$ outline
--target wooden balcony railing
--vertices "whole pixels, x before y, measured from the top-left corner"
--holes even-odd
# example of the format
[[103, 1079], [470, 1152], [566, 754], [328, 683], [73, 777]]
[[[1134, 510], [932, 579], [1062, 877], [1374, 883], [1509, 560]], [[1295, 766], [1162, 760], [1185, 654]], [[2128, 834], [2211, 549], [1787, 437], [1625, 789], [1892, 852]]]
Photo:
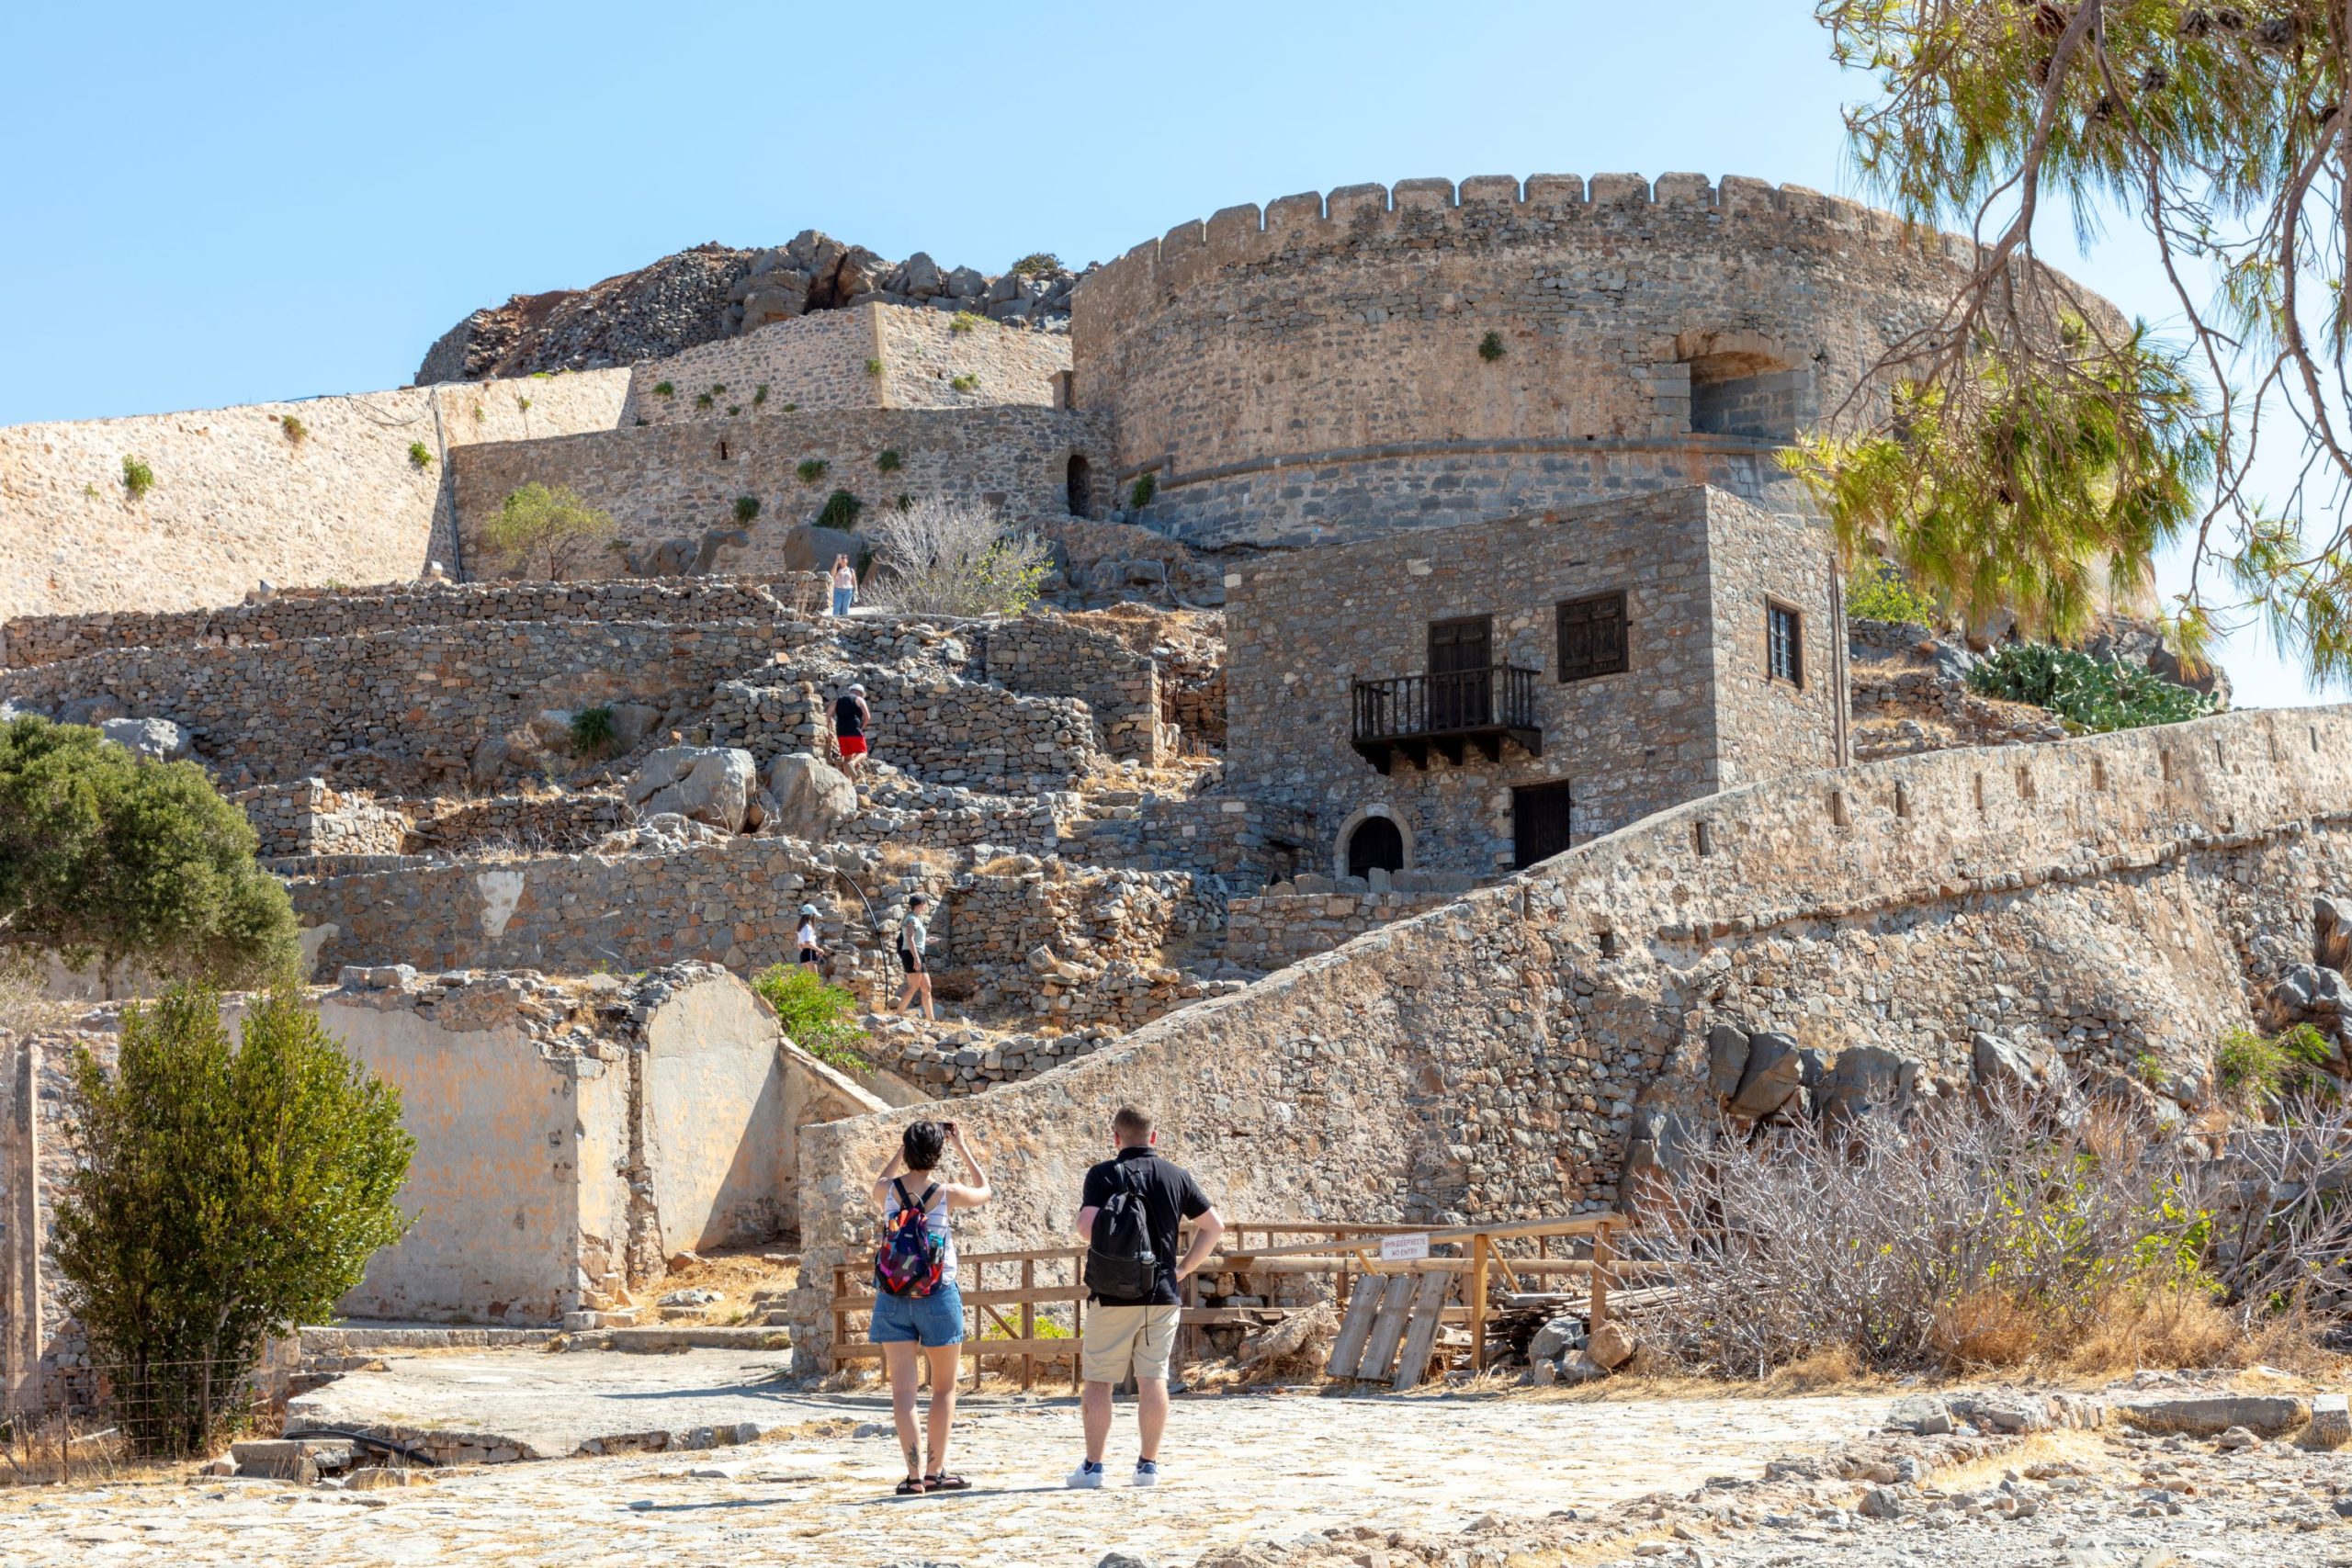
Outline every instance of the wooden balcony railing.
[[1429, 752], [1435, 749], [1459, 766], [1473, 744], [1498, 763], [1504, 740], [1518, 741], [1531, 755], [1541, 756], [1543, 738], [1535, 717], [1534, 691], [1537, 671], [1504, 663], [1476, 670], [1353, 681], [1351, 695], [1351, 743], [1384, 775], [1389, 772], [1395, 757], [1402, 753], [1425, 769]]

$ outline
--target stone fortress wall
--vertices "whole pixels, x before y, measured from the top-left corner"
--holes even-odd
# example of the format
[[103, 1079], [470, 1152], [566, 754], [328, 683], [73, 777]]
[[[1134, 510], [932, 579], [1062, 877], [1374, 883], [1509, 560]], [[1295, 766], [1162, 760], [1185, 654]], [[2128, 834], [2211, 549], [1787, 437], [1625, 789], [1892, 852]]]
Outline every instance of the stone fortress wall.
[[[1344, 874], [1347, 835], [1369, 814], [1397, 822], [1407, 841], [1406, 866], [1498, 875], [1514, 863], [1514, 786], [1567, 783], [1576, 841], [1603, 835], [1668, 806], [1781, 773], [1836, 764], [1844, 709], [1835, 577], [1826, 540], [1804, 519], [1774, 516], [1715, 489], [1687, 487], [1555, 513], [1271, 554], [1227, 575], [1228, 778], [1236, 790], [1311, 814], [1318, 826], [1318, 865]], [[1491, 620], [1493, 659], [1530, 670], [1542, 756], [1508, 742], [1498, 762], [1471, 750], [1458, 765], [1432, 753], [1424, 770], [1399, 755], [1385, 776], [1351, 744], [1351, 683], [1425, 672], [1430, 621], [1483, 615]], [[1626, 595], [1628, 669], [1569, 682], [1560, 679], [1555, 604], [1606, 592]], [[1766, 603], [1781, 602], [1803, 615], [1805, 682], [1797, 686], [1766, 678]]]
[[1195, 545], [1302, 544], [1377, 529], [1479, 520], [1677, 484], [1705, 482], [1780, 509], [1795, 509], [1770, 456], [1800, 425], [1831, 410], [1899, 334], [1934, 320], [1973, 259], [1966, 241], [1908, 229], [1891, 216], [1806, 189], [1732, 176], [1605, 175], [1404, 180], [1237, 207], [1173, 228], [1081, 281], [1072, 309], [1076, 405], [1112, 420], [1121, 494], [1146, 470], [1158, 487], [1143, 520]]
[[[2223, 1030], [2245, 1018], [2251, 992], [2310, 953], [2312, 899], [2352, 879], [2352, 707], [2244, 713], [2033, 748], [1949, 750], [1785, 776], [1680, 806], [1450, 904], [1288, 968], [1238, 995], [1201, 1002], [1058, 1070], [967, 1101], [957, 1113], [990, 1154], [999, 1200], [966, 1222], [965, 1247], [1026, 1246], [1066, 1232], [1111, 1111], [1132, 1100], [1159, 1109], [1163, 1152], [1193, 1168], [1227, 1211], [1409, 1223], [1613, 1204], [1627, 1161], [1656, 1153], [1675, 1119], [1713, 1120], [1707, 1032], [1717, 1023], [1784, 1031], [1831, 1058], [1872, 1046], [1916, 1066], [1925, 1093], [1966, 1090], [1974, 1031], [2006, 1035], [2132, 1094], [2152, 1055], [2165, 1094], [2192, 1106], [2209, 1091], [2197, 1077]], [[868, 1116], [809, 1131], [799, 1169], [806, 1280], [820, 1281], [865, 1239], [862, 1190], [898, 1124]], [[820, 1287], [795, 1297], [796, 1345], [821, 1348], [831, 1330]]]
[[[447, 479], [452, 454], [481, 441], [515, 441], [612, 427], [618, 416], [628, 372], [609, 370], [377, 392], [185, 412], [0, 427], [0, 622], [19, 615], [132, 609], [174, 610], [236, 604], [263, 579], [278, 584], [371, 583], [417, 578], [435, 558], [457, 571]], [[126, 457], [148, 464], [153, 487], [135, 499], [123, 482]], [[422, 442], [430, 461], [414, 463], [411, 445]], [[291, 417], [306, 432], [298, 441], [283, 422]]]
[[1055, 402], [1054, 378], [1070, 367], [1069, 338], [931, 309], [872, 303], [798, 317], [633, 367], [621, 427], [733, 417], [743, 411], [783, 412], [868, 408], [962, 408], [1013, 404], [1050, 406]]
[[[789, 530], [815, 521], [834, 490], [847, 490], [869, 509], [894, 504], [899, 497], [972, 499], [1017, 520], [1063, 515], [1070, 457], [1107, 460], [1107, 439], [1100, 420], [1035, 404], [984, 408], [849, 409], [762, 415], [604, 431], [562, 439], [469, 447], [453, 461], [455, 496], [467, 558], [489, 571], [477, 531], [514, 487], [533, 481], [568, 486], [615, 516], [624, 543], [633, 546], [736, 526], [734, 502], [746, 494], [762, 502], [746, 546], [726, 545], [715, 557], [720, 571], [769, 573], [809, 565], [790, 548]], [[800, 478], [798, 465], [812, 458], [827, 465], [814, 479]], [[628, 570], [616, 555], [605, 573], [620, 576]]]

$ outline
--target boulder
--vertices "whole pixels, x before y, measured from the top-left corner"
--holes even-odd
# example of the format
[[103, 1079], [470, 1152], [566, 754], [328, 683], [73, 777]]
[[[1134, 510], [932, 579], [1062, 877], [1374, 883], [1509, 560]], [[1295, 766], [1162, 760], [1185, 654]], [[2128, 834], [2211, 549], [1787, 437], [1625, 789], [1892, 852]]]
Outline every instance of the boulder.
[[2340, 971], [2311, 963], [2291, 966], [2269, 987], [2259, 1012], [2263, 1030], [2275, 1033], [2307, 1022], [2332, 1038], [2339, 1034], [2347, 1006], [2352, 1006], [2352, 989]]
[[644, 818], [671, 812], [730, 831], [740, 831], [754, 822], [757, 770], [751, 753], [741, 749], [682, 746], [662, 749], [649, 753], [625, 787], [625, 801]]
[[1758, 1118], [1777, 1111], [1803, 1084], [1806, 1065], [1797, 1041], [1780, 1032], [1768, 1032], [1751, 1036], [1747, 1061], [1730, 1107], [1735, 1112]]
[[190, 753], [187, 733], [175, 722], [158, 718], [113, 718], [101, 721], [97, 727], [102, 736], [136, 752], [167, 761], [186, 757]]
[[1590, 1359], [1604, 1369], [1612, 1371], [1632, 1358], [1635, 1348], [1635, 1343], [1631, 1334], [1618, 1322], [1605, 1322], [1592, 1333], [1585, 1350]]
[[830, 570], [838, 555], [846, 554], [855, 566], [865, 545], [856, 536], [846, 532], [805, 523], [784, 529], [779, 543], [780, 560], [785, 570], [822, 571]]
[[778, 833], [816, 843], [829, 842], [835, 829], [856, 815], [860, 806], [855, 785], [845, 774], [811, 753], [786, 752], [772, 759], [765, 777], [770, 827]]
[[2313, 934], [2312, 962], [2317, 965], [2342, 974], [2352, 962], [2352, 900], [2322, 894], [2313, 898]]
[[949, 273], [945, 280], [945, 292], [957, 298], [978, 300], [985, 292], [989, 283], [984, 275], [967, 266], [957, 266]]
[[1852, 1046], [1841, 1053], [1821, 1077], [1814, 1096], [1824, 1119], [1843, 1120], [1863, 1116], [1881, 1107], [1898, 1115], [1909, 1107], [1916, 1093], [1921, 1065], [1883, 1046]]
[[96, 727], [109, 719], [128, 716], [128, 710], [119, 700], [110, 695], [100, 695], [69, 699], [58, 707], [55, 717], [59, 723]]
[[2047, 1082], [2048, 1062], [2023, 1043], [1977, 1031], [1972, 1037], [1972, 1072], [1976, 1088], [1982, 1095], [2030, 1096]]
[[1719, 1024], [1710, 1029], [1707, 1038], [1709, 1053], [1710, 1091], [1717, 1097], [1726, 1098], [1736, 1093], [1745, 1075], [1749, 1057], [1750, 1038], [1747, 1032], [1728, 1024]]
[[1896, 1401], [1884, 1425], [1888, 1429], [1912, 1432], [1921, 1435], [1942, 1435], [1951, 1433], [1954, 1424], [1951, 1413], [1942, 1399], [1932, 1395], [1914, 1395]]
[[1564, 1314], [1544, 1322], [1530, 1341], [1528, 1355], [1532, 1362], [1547, 1362], [1556, 1359], [1565, 1352], [1586, 1348], [1586, 1334], [1584, 1319], [1573, 1314]]

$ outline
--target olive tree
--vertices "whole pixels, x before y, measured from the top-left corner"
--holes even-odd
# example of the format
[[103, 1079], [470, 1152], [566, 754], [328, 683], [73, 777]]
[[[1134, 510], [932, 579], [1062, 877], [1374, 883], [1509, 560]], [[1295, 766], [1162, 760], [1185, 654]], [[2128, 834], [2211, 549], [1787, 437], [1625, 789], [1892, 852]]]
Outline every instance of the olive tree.
[[509, 493], [483, 529], [483, 543], [510, 568], [541, 579], [567, 578], [599, 555], [612, 550], [617, 540], [617, 526], [610, 513], [591, 505], [572, 489], [533, 481]]
[[876, 565], [876, 590], [882, 601], [909, 613], [964, 615], [1020, 615], [1032, 604], [1051, 568], [1046, 546], [1033, 534], [1012, 533], [994, 512], [976, 504], [927, 498], [899, 508], [883, 508], [864, 525], [863, 534], [873, 545]]
[[216, 992], [186, 985], [123, 1013], [118, 1061], [111, 1071], [84, 1047], [70, 1069], [64, 1135], [74, 1163], [56, 1202], [53, 1252], [68, 1307], [85, 1327], [126, 1436], [138, 1452], [199, 1452], [236, 1412], [238, 1387], [268, 1337], [300, 1324], [322, 1322], [360, 1278], [372, 1253], [401, 1237], [407, 1224], [394, 1203], [413, 1153], [397, 1092], [351, 1060], [294, 990], [255, 998], [233, 1043]]
[[289, 973], [300, 959], [296, 920], [285, 886], [255, 864], [257, 836], [241, 810], [221, 797], [202, 768], [191, 761], [161, 762], [104, 739], [96, 729], [25, 715], [0, 725], [0, 948], [24, 955], [49, 949], [76, 966], [96, 956], [110, 966], [123, 961], [228, 985], [252, 984]]

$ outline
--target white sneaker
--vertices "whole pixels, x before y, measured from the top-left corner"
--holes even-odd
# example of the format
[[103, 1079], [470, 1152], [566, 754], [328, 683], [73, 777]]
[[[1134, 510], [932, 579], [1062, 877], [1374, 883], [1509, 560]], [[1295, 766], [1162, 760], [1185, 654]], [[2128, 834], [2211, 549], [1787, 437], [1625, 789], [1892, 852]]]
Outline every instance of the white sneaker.
[[1104, 1483], [1105, 1474], [1103, 1466], [1098, 1462], [1082, 1461], [1080, 1466], [1066, 1476], [1066, 1485], [1070, 1488], [1082, 1489], [1100, 1489]]
[[1132, 1484], [1136, 1487], [1148, 1487], [1157, 1485], [1161, 1473], [1156, 1461], [1139, 1460], [1133, 1474]]

